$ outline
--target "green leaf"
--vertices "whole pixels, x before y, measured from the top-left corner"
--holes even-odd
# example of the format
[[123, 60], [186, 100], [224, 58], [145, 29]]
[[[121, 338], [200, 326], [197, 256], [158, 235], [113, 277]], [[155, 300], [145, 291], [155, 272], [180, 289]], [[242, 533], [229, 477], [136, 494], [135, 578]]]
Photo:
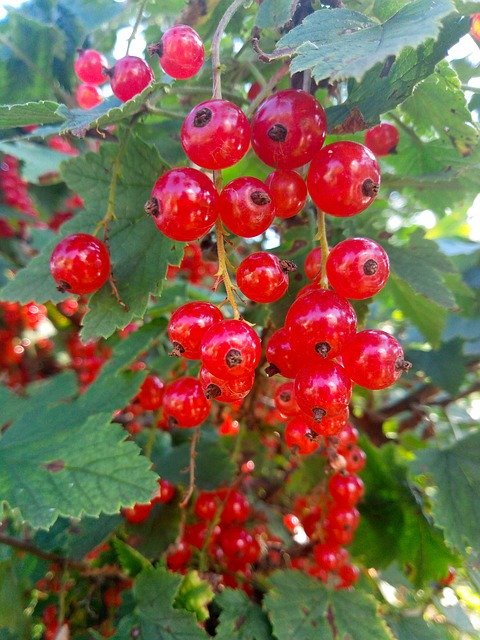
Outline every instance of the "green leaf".
[[279, 28], [281, 27], [292, 18], [295, 4], [292, 0], [264, 0], [261, 4], [258, 11], [256, 19], [256, 26], [260, 28]]
[[216, 597], [215, 602], [221, 607], [222, 611], [219, 618], [219, 624], [216, 631], [216, 640], [272, 640], [271, 626], [267, 617], [260, 607], [254, 603], [242, 591], [227, 588]]
[[197, 571], [189, 571], [184, 577], [177, 592], [174, 602], [174, 608], [181, 609], [194, 613], [199, 622], [203, 622], [209, 618], [208, 604], [213, 600], [214, 594], [212, 587], [208, 582], [202, 579]]
[[25, 605], [22, 586], [17, 573], [14, 563], [9, 561], [0, 562], [0, 630], [2, 627], [18, 633], [18, 637], [23, 637], [27, 627], [27, 620], [24, 614]]
[[298, 571], [278, 571], [271, 576], [270, 580], [273, 586], [264, 599], [264, 606], [271, 620], [274, 634], [278, 640], [310, 640], [314, 637], [324, 640], [352, 637], [356, 640], [392, 640], [393, 637], [379, 615], [375, 600], [370, 596], [358, 590], [352, 591], [329, 591], [316, 580]]
[[[440, 139], [453, 145], [462, 156], [470, 155], [478, 142], [479, 134], [477, 126], [473, 123], [471, 114], [467, 107], [465, 95], [461, 88], [461, 83], [456, 73], [447, 62], [443, 61], [437, 67], [435, 72], [416, 86], [411, 96], [402, 104], [401, 109], [415, 124], [415, 131], [431, 135], [433, 130]], [[432, 104], [438, 105], [435, 109], [430, 108]]]
[[328, 78], [333, 81], [352, 77], [360, 81], [366, 72], [378, 63], [382, 63], [390, 56], [398, 56], [405, 47], [417, 47], [430, 38], [436, 39], [439, 34], [442, 20], [454, 11], [453, 0], [440, 0], [434, 4], [429, 0], [414, 0], [399, 11], [383, 24], [379, 24], [362, 14], [343, 9], [318, 10], [308, 16], [304, 21], [281, 38], [277, 44], [277, 50], [287, 47], [294, 47], [296, 55], [291, 65], [291, 73], [311, 69], [314, 78], [318, 81]]
[[152, 566], [149, 560], [137, 550], [118, 538], [114, 538], [111, 543], [116, 553], [119, 563], [122, 568], [129, 576], [134, 577], [143, 571], [150, 568]]
[[41, 101], [37, 102], [31, 102], [22, 104], [4, 105], [0, 105], [0, 129], [15, 127], [26, 126], [32, 124], [40, 125], [51, 124], [62, 122], [63, 118], [57, 112], [59, 104], [52, 101]]
[[[23, 161], [22, 176], [29, 182], [41, 184], [41, 177], [48, 175], [49, 183], [52, 183], [53, 174], [58, 174], [61, 162], [66, 159], [66, 155], [41, 145], [34, 144], [27, 142], [22, 142], [6, 143], [4, 142], [0, 144], [0, 151], [14, 156]], [[59, 177], [55, 181], [59, 181]]]
[[107, 3], [103, 0], [63, 0], [58, 4], [64, 6], [70, 12], [74, 14], [76, 18], [80, 21], [84, 29], [89, 33], [103, 25], [111, 21], [125, 11], [125, 5], [122, 3], [111, 2]]
[[469, 16], [474, 13], [480, 12], [480, 0], [455, 0], [456, 7], [459, 12]]
[[480, 525], [480, 505], [477, 499], [480, 491], [480, 433], [473, 433], [444, 449], [429, 448], [418, 453], [417, 458], [411, 465], [412, 476], [424, 476], [435, 485], [433, 493], [429, 492], [432, 508], [432, 515], [436, 524], [443, 529], [446, 541], [462, 552], [469, 546], [478, 551], [479, 547], [478, 533]]
[[190, 612], [180, 611], [172, 606], [183, 577], [170, 573], [162, 567], [145, 571], [138, 576], [134, 588], [134, 593], [137, 604], [136, 610], [138, 615], [142, 637], [146, 639], [165, 640], [179, 640], [185, 638], [189, 640], [206, 640], [207, 634], [197, 626], [194, 615]]
[[458, 338], [442, 344], [439, 349], [429, 351], [411, 350], [405, 356], [414, 363], [414, 369], [417, 371], [424, 371], [433, 383], [453, 395], [457, 393], [461, 386], [467, 373], [466, 366], [466, 361], [463, 355], [463, 340]]
[[444, 624], [437, 624], [425, 621], [422, 617], [413, 617], [399, 616], [397, 617], [389, 616], [387, 622], [395, 634], [397, 640], [453, 640], [453, 636]]

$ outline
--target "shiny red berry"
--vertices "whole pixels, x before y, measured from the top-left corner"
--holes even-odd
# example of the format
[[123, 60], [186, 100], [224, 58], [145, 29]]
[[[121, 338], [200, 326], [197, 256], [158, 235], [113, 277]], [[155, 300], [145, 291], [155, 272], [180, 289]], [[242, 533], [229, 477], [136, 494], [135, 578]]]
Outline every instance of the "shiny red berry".
[[365, 145], [377, 156], [384, 156], [395, 152], [400, 138], [398, 129], [393, 125], [389, 123], [381, 123], [366, 131], [365, 136]]
[[213, 99], [201, 103], [195, 106], [185, 119], [181, 129], [181, 142], [186, 154], [191, 161], [204, 168], [212, 170], [224, 169], [237, 163], [247, 153], [250, 143], [250, 123], [241, 109], [229, 101], [218, 99]]
[[350, 141], [339, 141], [326, 146], [317, 153], [311, 163], [307, 177], [307, 187], [313, 202], [323, 211], [334, 216], [349, 217], [359, 213], [368, 207], [377, 196], [380, 184], [380, 169], [376, 158], [368, 148], [358, 143]]
[[364, 486], [363, 482], [358, 476], [354, 475], [335, 473], [337, 474], [332, 475], [329, 481], [328, 488], [330, 494], [335, 503], [347, 507], [352, 507], [356, 505], [362, 497], [364, 492]]
[[85, 233], [78, 233], [66, 237], [57, 244], [50, 257], [50, 269], [52, 276], [57, 283], [59, 291], [77, 294], [89, 294], [99, 289], [108, 280], [110, 273], [110, 260], [109, 253], [105, 244], [93, 236]]
[[199, 377], [205, 396], [209, 399], [214, 399], [219, 402], [230, 403], [237, 402], [245, 397], [253, 387], [254, 379], [254, 372], [247, 372], [245, 376], [236, 378], [230, 378], [227, 380], [223, 380], [209, 372], [203, 365], [200, 370]]
[[84, 50], [78, 50], [79, 55], [74, 64], [75, 73], [80, 80], [85, 83], [97, 85], [104, 83], [107, 79], [107, 75], [103, 70], [108, 67], [108, 63], [103, 55], [94, 49], [86, 49]]
[[283, 327], [273, 333], [267, 342], [266, 351], [266, 358], [269, 365], [265, 371], [269, 377], [278, 373], [287, 378], [294, 378], [299, 370], [303, 360], [293, 347], [291, 342], [289, 333], [287, 329]]
[[301, 409], [319, 423], [325, 415], [327, 416], [344, 411], [348, 405], [351, 397], [352, 385], [351, 381], [345, 370], [338, 364], [330, 360], [319, 360], [312, 364], [308, 364], [300, 370], [295, 379], [295, 397]]
[[274, 401], [276, 409], [284, 416], [294, 416], [300, 412], [300, 408], [295, 398], [294, 381], [288, 381], [278, 386], [274, 394]]
[[155, 53], [159, 55], [159, 61], [162, 68], [165, 73], [176, 79], [187, 79], [196, 75], [203, 65], [205, 55], [204, 48], [201, 38], [195, 30], [187, 25], [179, 24], [171, 27], [164, 32], [159, 43], [148, 47], [148, 51], [151, 55]]
[[254, 329], [242, 320], [228, 319], [215, 324], [208, 329], [202, 338], [201, 349], [202, 364], [213, 374], [224, 380], [236, 377], [244, 377], [249, 373], [254, 371], [260, 360], [261, 352], [261, 342]]
[[157, 410], [162, 406], [162, 402], [165, 385], [161, 378], [155, 375], [148, 375], [145, 379], [137, 396], [137, 399], [143, 409], [148, 410]]
[[305, 354], [306, 357], [333, 358], [339, 355], [345, 343], [355, 334], [357, 321], [354, 309], [346, 299], [329, 290], [320, 289], [316, 291], [312, 291], [296, 299], [288, 310], [285, 320], [285, 326], [289, 332], [292, 347], [300, 354]]
[[301, 211], [305, 204], [307, 196], [307, 187], [303, 178], [296, 172], [292, 170], [276, 170], [267, 177], [265, 182], [270, 192], [276, 212], [276, 216], [283, 219], [292, 217]]
[[257, 236], [265, 232], [270, 226], [275, 216], [275, 208], [268, 189], [262, 181], [253, 177], [245, 176], [233, 180], [225, 186], [219, 197], [218, 204], [218, 211], [221, 218], [230, 231], [241, 237], [248, 238]]
[[162, 403], [165, 417], [172, 426], [185, 427], [193, 427], [199, 425], [206, 419], [210, 412], [211, 404], [204, 394], [199, 380], [190, 376], [186, 376], [177, 379], [170, 383], [166, 386]]
[[247, 520], [250, 514], [250, 504], [246, 496], [242, 493], [238, 491], [225, 489], [218, 492], [220, 496], [221, 501], [224, 505], [221, 513], [220, 520], [221, 524], [225, 525], [236, 524], [242, 524]]
[[309, 280], [315, 281], [320, 277], [321, 273], [321, 269], [322, 251], [320, 245], [310, 250], [305, 259], [304, 264], [304, 268], [305, 274]]
[[366, 299], [378, 293], [383, 287], [388, 279], [390, 270], [388, 256], [383, 248], [373, 240], [366, 238], [348, 238], [335, 246], [329, 253], [326, 264], [327, 276], [331, 285], [339, 295], [352, 299]]
[[340, 580], [339, 584], [336, 587], [336, 589], [347, 589], [351, 587], [358, 582], [360, 576], [360, 572], [358, 568], [354, 565], [346, 563], [338, 569], [338, 576]]
[[336, 505], [329, 509], [324, 525], [326, 537], [326, 542], [335, 543], [342, 545], [347, 545], [353, 540], [353, 536], [359, 524], [360, 516], [358, 510], [354, 507], [345, 507]]
[[154, 505], [150, 503], [143, 504], [137, 503], [133, 507], [129, 508], [125, 508], [121, 511], [126, 520], [132, 524], [137, 524], [142, 522], [147, 519]]
[[345, 344], [341, 355], [346, 372], [355, 383], [366, 388], [374, 390], [388, 388], [400, 377], [402, 373], [410, 368], [411, 364], [404, 359], [404, 353], [402, 347], [394, 337], [382, 330], [365, 330], [356, 334]]
[[173, 548], [167, 552], [166, 557], [166, 561], [167, 565], [170, 570], [175, 572], [183, 570], [186, 566], [191, 558], [192, 552], [191, 548], [189, 544], [181, 541]]
[[341, 432], [348, 420], [349, 416], [349, 410], [347, 406], [344, 409], [339, 411], [332, 415], [328, 415], [323, 417], [320, 422], [315, 422], [312, 428], [314, 429], [317, 434], [326, 437], [337, 436]]
[[300, 455], [307, 455], [312, 453], [318, 449], [319, 444], [316, 440], [316, 434], [312, 429], [311, 423], [313, 419], [310, 419], [306, 416], [293, 416], [286, 424], [284, 434], [286, 445], [291, 448], [296, 447]]
[[202, 301], [194, 301], [185, 304], [175, 310], [172, 314], [167, 327], [168, 336], [173, 345], [173, 355], [181, 356], [193, 360], [200, 359], [201, 355], [200, 346], [202, 338], [207, 329], [214, 324], [223, 320], [223, 315], [218, 307], [210, 303]]
[[326, 543], [322, 543], [314, 546], [313, 553], [316, 562], [318, 566], [328, 572], [337, 572], [343, 564], [348, 560], [348, 552], [338, 545]]
[[95, 85], [91, 84], [80, 84], [75, 91], [75, 95], [76, 101], [79, 107], [85, 109], [90, 109], [96, 106], [102, 102], [102, 97], [98, 89]]
[[288, 89], [276, 93], [265, 99], [258, 108], [252, 119], [252, 145], [255, 152], [265, 164], [283, 169], [292, 169], [300, 167], [309, 162], [324, 143], [327, 129], [325, 111], [312, 95], [300, 90]]
[[275, 255], [264, 251], [251, 254], [244, 259], [238, 267], [236, 276], [237, 284], [241, 292], [249, 299], [259, 303], [271, 303], [280, 299], [287, 291], [289, 282], [288, 273], [296, 269], [295, 265], [291, 262], [285, 260], [281, 260]]
[[154, 75], [152, 70], [148, 64], [140, 58], [135, 56], [126, 56], [116, 62], [113, 68], [109, 71], [111, 88], [115, 96], [122, 101], [127, 101], [143, 91], [154, 79]]
[[210, 178], [197, 169], [191, 168], [175, 168], [164, 173], [156, 182], [152, 190], [152, 198], [145, 204], [145, 209], [152, 218], [158, 229], [168, 237], [174, 240], [186, 242], [196, 239], [207, 233], [214, 223], [217, 216], [216, 204], [218, 195], [214, 185]]
[[343, 454], [346, 462], [345, 471], [346, 469], [347, 473], [354, 474], [361, 472], [365, 466], [366, 462], [366, 454], [359, 446], [354, 446]]

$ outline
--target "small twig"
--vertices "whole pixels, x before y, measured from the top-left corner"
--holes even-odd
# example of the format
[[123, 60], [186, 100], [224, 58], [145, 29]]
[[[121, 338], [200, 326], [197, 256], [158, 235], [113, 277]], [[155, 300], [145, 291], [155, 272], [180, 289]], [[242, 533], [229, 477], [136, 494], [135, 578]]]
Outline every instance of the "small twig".
[[328, 287], [328, 281], [326, 273], [326, 264], [328, 256], [329, 251], [328, 247], [328, 243], [326, 233], [326, 226], [325, 213], [318, 208], [318, 231], [315, 239], [317, 239], [320, 241], [321, 253], [320, 286], [325, 289], [329, 288]]
[[189, 476], [189, 484], [186, 492], [182, 500], [178, 506], [182, 509], [186, 508], [193, 493], [195, 488], [195, 479], [196, 457], [197, 454], [196, 449], [200, 436], [200, 427], [196, 427], [192, 436], [191, 442], [190, 453]]
[[222, 281], [226, 292], [228, 302], [229, 302], [232, 309], [234, 318], [239, 320], [240, 314], [235, 297], [234, 288], [228, 271], [224, 240], [224, 234], [223, 225], [219, 216], [215, 224], [216, 228], [217, 246], [218, 262], [219, 266], [216, 275], [217, 280]]
[[222, 98], [221, 81], [220, 45], [221, 39], [227, 25], [235, 13], [245, 2], [245, 0], [233, 0], [232, 4], [228, 8], [218, 24], [212, 39], [211, 51], [212, 59], [213, 89], [213, 98]]
[[268, 63], [284, 58], [290, 57], [294, 54], [295, 49], [289, 47], [285, 47], [269, 54], [262, 50], [259, 43], [261, 33], [259, 27], [255, 27], [252, 31], [251, 44], [253, 49], [258, 56], [258, 59], [263, 62]]
[[142, 0], [141, 2], [131, 34], [127, 41], [126, 55], [128, 55], [132, 41], [135, 39], [136, 35], [142, 19], [144, 10], [148, 0]]

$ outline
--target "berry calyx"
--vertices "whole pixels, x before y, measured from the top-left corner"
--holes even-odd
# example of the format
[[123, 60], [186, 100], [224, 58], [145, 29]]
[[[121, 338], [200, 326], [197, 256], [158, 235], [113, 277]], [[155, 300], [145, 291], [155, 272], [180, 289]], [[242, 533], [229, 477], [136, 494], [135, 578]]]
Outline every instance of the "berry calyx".
[[381, 123], [366, 131], [365, 136], [365, 145], [377, 156], [384, 156], [395, 152], [400, 138], [398, 129], [393, 125], [389, 123]]
[[74, 63], [74, 69], [75, 73], [80, 80], [85, 83], [96, 85], [102, 84], [108, 79], [105, 70], [108, 66], [108, 64], [104, 56], [99, 52], [93, 49], [77, 49], [78, 56]]
[[112, 90], [115, 96], [124, 102], [129, 100], [144, 90], [154, 79], [154, 75], [152, 70], [146, 62], [137, 56], [125, 56], [117, 61], [112, 69], [108, 71]]
[[195, 30], [187, 25], [178, 24], [166, 30], [162, 36], [160, 42], [148, 46], [147, 50], [150, 55], [158, 54], [159, 58], [159, 62], [164, 72], [174, 78], [182, 80], [190, 78], [197, 74], [203, 64], [205, 55], [204, 48], [201, 38]]
[[58, 286], [58, 291], [76, 294], [88, 294], [100, 289], [110, 276], [110, 260], [109, 253], [105, 244], [90, 234], [78, 233], [66, 237], [57, 244], [50, 257], [50, 271]]

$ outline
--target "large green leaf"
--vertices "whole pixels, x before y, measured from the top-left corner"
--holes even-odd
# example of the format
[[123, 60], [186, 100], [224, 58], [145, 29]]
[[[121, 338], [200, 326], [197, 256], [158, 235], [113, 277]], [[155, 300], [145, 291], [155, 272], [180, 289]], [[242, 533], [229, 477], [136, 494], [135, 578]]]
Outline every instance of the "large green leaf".
[[271, 578], [272, 588], [265, 597], [264, 606], [272, 623], [273, 633], [278, 640], [310, 640], [314, 638], [345, 640], [351, 638], [357, 640], [392, 640], [393, 637], [378, 612], [375, 600], [370, 596], [358, 590], [350, 592], [346, 591], [341, 592], [328, 590], [318, 581], [298, 571], [277, 571]]
[[63, 119], [57, 112], [59, 104], [52, 101], [40, 101], [21, 104], [3, 105], [0, 106], [0, 129], [14, 127], [18, 127], [33, 124], [38, 124], [43, 125], [61, 122]]
[[256, 19], [256, 25], [260, 28], [279, 28], [281, 27], [292, 18], [292, 8], [296, 4], [289, 0], [264, 0], [261, 4], [258, 11]]
[[241, 591], [227, 588], [216, 597], [215, 603], [219, 604], [222, 610], [219, 620], [219, 624], [216, 633], [217, 640], [272, 640], [271, 626], [265, 614], [258, 605], [254, 603]]
[[480, 525], [480, 504], [478, 500], [480, 489], [480, 433], [473, 433], [444, 449], [429, 448], [418, 453], [417, 458], [411, 465], [411, 473], [415, 476], [424, 476], [433, 483], [434, 491], [428, 493], [432, 506], [432, 515], [436, 524], [443, 529], [446, 541], [463, 552], [469, 546], [478, 551], [480, 549], [478, 533]]
[[344, 9], [319, 10], [308, 16], [304, 21], [281, 38], [277, 44], [277, 49], [288, 47], [296, 48], [295, 55], [290, 71], [295, 72], [311, 69], [314, 78], [319, 81], [329, 77], [332, 81], [348, 78], [361, 79], [367, 71], [378, 63], [382, 63], [390, 56], [398, 56], [405, 47], [417, 47], [430, 38], [437, 39], [441, 26], [441, 21], [454, 11], [453, 0], [439, 0], [433, 4], [430, 0], [413, 0], [381, 25], [362, 14]]

